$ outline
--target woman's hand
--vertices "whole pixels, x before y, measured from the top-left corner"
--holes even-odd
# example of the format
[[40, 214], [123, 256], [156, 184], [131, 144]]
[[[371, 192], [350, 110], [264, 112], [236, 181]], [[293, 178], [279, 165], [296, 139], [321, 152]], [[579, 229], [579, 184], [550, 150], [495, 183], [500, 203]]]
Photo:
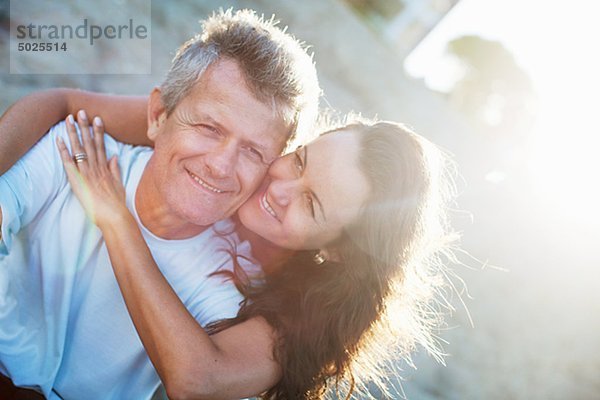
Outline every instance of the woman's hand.
[[125, 203], [125, 190], [121, 180], [120, 173], [116, 156], [107, 161], [103, 137], [104, 133], [103, 124], [100, 118], [95, 116], [93, 126], [93, 137], [90, 131], [90, 127], [85, 113], [82, 109], [78, 114], [77, 120], [81, 133], [82, 142], [79, 140], [72, 115], [68, 116], [66, 120], [67, 131], [71, 145], [72, 156], [60, 136], [57, 140], [57, 143], [66, 174], [73, 191], [94, 223], [101, 229], [108, 227], [123, 218], [132, 217]]

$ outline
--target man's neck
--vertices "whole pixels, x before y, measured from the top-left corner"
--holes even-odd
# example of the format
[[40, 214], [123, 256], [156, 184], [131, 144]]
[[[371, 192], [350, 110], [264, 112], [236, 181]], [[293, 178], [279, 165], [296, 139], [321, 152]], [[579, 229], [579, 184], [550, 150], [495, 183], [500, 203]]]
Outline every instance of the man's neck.
[[137, 213], [140, 220], [144, 227], [157, 237], [169, 240], [178, 240], [190, 238], [199, 234], [206, 230], [208, 226], [201, 226], [192, 224], [184, 220], [173, 214], [165, 202], [157, 197], [158, 192], [152, 183], [150, 176], [145, 168], [136, 191], [134, 200]]

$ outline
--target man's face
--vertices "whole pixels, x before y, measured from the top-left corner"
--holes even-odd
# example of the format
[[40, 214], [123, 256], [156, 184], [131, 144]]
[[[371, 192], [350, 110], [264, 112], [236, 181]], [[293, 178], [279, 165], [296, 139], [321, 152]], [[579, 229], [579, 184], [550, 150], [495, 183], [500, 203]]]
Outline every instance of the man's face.
[[[167, 118], [166, 112], [157, 112], [156, 124], [150, 123], [149, 136], [155, 141], [155, 150], [151, 165], [158, 198], [165, 202], [168, 210], [179, 223], [206, 226], [232, 215], [238, 208], [259, 186], [270, 164], [281, 152], [285, 143], [287, 127], [270, 104], [265, 104], [256, 99], [248, 88], [236, 62], [228, 60], [221, 60], [211, 66], [186, 97], [182, 100]], [[158, 96], [159, 92], [155, 91], [152, 96]]]

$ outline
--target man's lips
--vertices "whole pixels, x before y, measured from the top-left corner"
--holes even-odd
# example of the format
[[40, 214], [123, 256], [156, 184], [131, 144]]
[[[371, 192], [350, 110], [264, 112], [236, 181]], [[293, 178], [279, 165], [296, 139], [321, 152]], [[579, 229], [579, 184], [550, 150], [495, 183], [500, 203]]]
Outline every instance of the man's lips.
[[186, 170], [189, 176], [196, 182], [201, 186], [206, 189], [215, 193], [224, 193], [225, 191], [209, 184], [188, 170]]

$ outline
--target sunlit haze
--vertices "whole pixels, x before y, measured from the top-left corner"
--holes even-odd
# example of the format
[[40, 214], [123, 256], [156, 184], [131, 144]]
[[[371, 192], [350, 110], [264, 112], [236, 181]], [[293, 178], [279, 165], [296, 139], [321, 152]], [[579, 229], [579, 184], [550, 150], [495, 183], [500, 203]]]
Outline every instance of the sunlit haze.
[[[600, 47], [598, 47], [600, 3], [586, 0], [576, 0], [569, 2], [551, 2], [540, 0], [462, 0], [408, 58], [405, 65], [408, 75], [424, 78], [427, 85], [442, 92], [449, 89], [457, 78], [457, 69], [445, 52], [446, 42], [466, 34], [474, 34], [487, 39], [498, 40], [513, 53], [519, 65], [530, 75], [537, 93], [539, 104], [537, 123], [527, 139], [529, 143], [528, 170], [531, 180], [532, 195], [538, 196], [540, 206], [579, 221], [598, 221], [600, 158], [598, 154], [600, 143], [598, 96], [600, 92]], [[490, 181], [501, 181], [504, 171], [491, 171]]]

